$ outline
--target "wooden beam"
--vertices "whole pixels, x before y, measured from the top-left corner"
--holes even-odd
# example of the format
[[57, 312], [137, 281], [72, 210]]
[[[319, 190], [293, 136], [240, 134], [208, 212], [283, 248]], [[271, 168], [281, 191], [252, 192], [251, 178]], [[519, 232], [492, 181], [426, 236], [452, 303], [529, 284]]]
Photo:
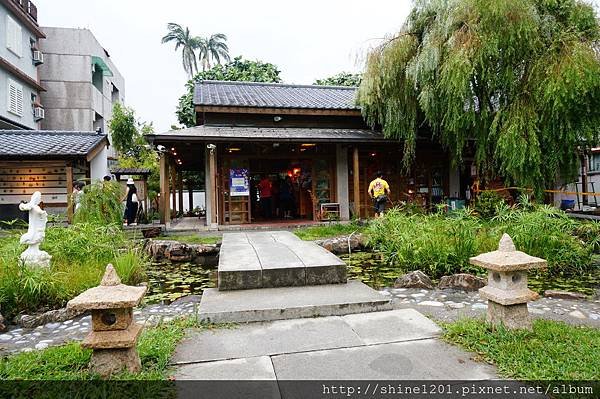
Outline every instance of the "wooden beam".
[[360, 189], [359, 184], [360, 186], [359, 165], [359, 151], [357, 147], [354, 147], [353, 152], [353, 186], [354, 206], [355, 216], [360, 217], [361, 213], [360, 208], [361, 208], [360, 199]]
[[219, 207], [218, 204], [217, 186], [216, 182], [217, 178], [216, 148], [214, 149], [209, 151], [209, 173], [206, 177], [207, 184], [210, 184], [211, 190], [212, 213], [210, 223], [218, 224], [218, 211]]
[[89, 163], [90, 162], [103, 150], [103, 147], [107, 146], [108, 140], [106, 137], [100, 143], [87, 154], [86, 159]]
[[160, 219], [161, 223], [166, 224], [170, 222], [170, 218], [169, 187], [169, 172], [168, 155], [164, 153], [160, 155], [160, 194], [159, 207]]
[[66, 176], [67, 198], [67, 219], [69, 223], [73, 222], [74, 207], [72, 195], [73, 191], [73, 168], [70, 164], [66, 168]]
[[327, 115], [332, 116], [362, 116], [361, 111], [357, 109], [319, 109], [297, 108], [285, 108], [251, 107], [218, 106], [217, 106], [196, 106], [195, 109], [197, 113], [227, 113], [250, 114], [265, 114], [288, 115], [316, 115], [323, 116]]

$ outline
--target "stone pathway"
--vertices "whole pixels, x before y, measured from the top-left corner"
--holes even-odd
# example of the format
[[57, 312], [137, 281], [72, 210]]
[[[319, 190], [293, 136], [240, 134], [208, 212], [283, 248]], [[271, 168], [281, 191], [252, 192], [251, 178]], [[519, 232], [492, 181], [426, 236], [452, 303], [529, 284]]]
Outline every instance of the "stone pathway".
[[[484, 317], [487, 308], [486, 301], [480, 298], [477, 292], [468, 293], [451, 290], [434, 290], [385, 288], [381, 293], [393, 297], [393, 307], [397, 309], [414, 309], [439, 321], [452, 321], [462, 317]], [[41, 349], [54, 345], [59, 345], [73, 340], [80, 341], [89, 333], [91, 316], [84, 316], [60, 323], [51, 323], [31, 329], [25, 329], [14, 326], [6, 333], [0, 334], [0, 354]], [[577, 301], [561, 299], [542, 298], [528, 304], [531, 317], [556, 320], [578, 325], [585, 325], [600, 328], [600, 300]], [[153, 325], [162, 320], [168, 321], [175, 317], [194, 313], [197, 303], [182, 303], [170, 305], [151, 305], [135, 310], [136, 321]]]
[[[413, 308], [431, 316], [435, 319], [441, 321], [453, 321], [463, 317], [481, 317], [485, 315], [487, 308], [487, 301], [480, 297], [477, 292], [467, 292], [452, 290], [434, 290], [399, 288], [386, 288], [379, 292], [384, 295], [393, 297], [394, 308]], [[600, 328], [600, 300], [584, 300], [580, 301], [572, 300], [548, 298], [543, 297], [528, 304], [529, 311], [533, 318], [541, 318], [567, 322], [568, 324], [585, 325]]]
[[[231, 329], [220, 329], [190, 333], [179, 345], [172, 359], [175, 380], [387, 380], [391, 379], [422, 380], [434, 379], [455, 380], [491, 380], [497, 378], [495, 368], [487, 364], [473, 361], [471, 354], [438, 339], [442, 331], [437, 325], [414, 309], [401, 309], [388, 311], [315, 318], [284, 320], [240, 325]], [[261, 396], [245, 396], [274, 398], [287, 397], [280, 388], [269, 392], [263, 392]]]
[[[50, 323], [30, 329], [19, 328], [14, 326], [7, 332], [0, 335], [0, 355], [13, 352], [29, 351], [36, 349], [44, 349], [50, 346], [60, 345], [72, 341], [81, 341], [90, 332], [91, 318], [90, 314], [85, 316], [80, 316], [74, 319], [58, 323]], [[179, 305], [152, 305], [134, 310], [134, 315], [137, 321], [150, 326], [158, 324], [161, 320], [167, 322], [178, 316], [192, 314], [196, 311], [197, 303], [184, 303]]]

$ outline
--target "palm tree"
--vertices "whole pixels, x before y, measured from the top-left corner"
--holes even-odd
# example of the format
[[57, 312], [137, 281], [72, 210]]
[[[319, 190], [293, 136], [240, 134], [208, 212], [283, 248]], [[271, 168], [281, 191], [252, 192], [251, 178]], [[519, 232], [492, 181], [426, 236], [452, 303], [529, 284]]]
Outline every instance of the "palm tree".
[[162, 43], [175, 42], [175, 48], [176, 52], [181, 46], [182, 50], [182, 61], [183, 67], [189, 78], [191, 79], [194, 74], [198, 72], [198, 68], [196, 60], [196, 50], [199, 49], [201, 39], [190, 34], [189, 28], [184, 28], [180, 25], [175, 23], [169, 23], [167, 27], [169, 32], [162, 38]]
[[209, 38], [199, 38], [199, 59], [201, 62], [203, 71], [211, 68], [211, 59], [220, 65], [222, 59], [228, 62], [230, 61], [229, 50], [226, 43], [227, 39], [227, 35], [220, 33], [211, 35]]

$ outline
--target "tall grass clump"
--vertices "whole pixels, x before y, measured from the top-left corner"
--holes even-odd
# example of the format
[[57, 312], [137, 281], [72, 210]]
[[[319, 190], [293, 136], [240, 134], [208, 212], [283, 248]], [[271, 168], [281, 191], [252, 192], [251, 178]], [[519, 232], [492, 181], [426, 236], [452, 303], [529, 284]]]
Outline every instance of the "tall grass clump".
[[548, 260], [548, 274], [576, 274], [591, 270], [594, 266], [592, 260], [594, 250], [598, 248], [598, 238], [595, 234], [598, 230], [598, 225], [592, 224], [582, 227], [581, 223], [568, 217], [563, 211], [547, 206], [535, 205], [525, 201], [521, 205], [511, 206], [495, 203], [493, 212], [486, 212], [486, 216], [494, 214], [490, 219], [468, 209], [448, 214], [441, 213], [431, 214], [407, 214], [398, 209], [391, 209], [384, 218], [377, 220], [369, 226], [367, 233], [370, 245], [385, 255], [390, 263], [403, 271], [422, 270], [433, 277], [460, 272], [482, 272], [479, 268], [470, 265], [469, 258], [484, 252], [495, 250], [503, 233], [511, 234], [517, 249]]
[[122, 188], [118, 182], [108, 181], [98, 181], [84, 187], [83, 193], [80, 197], [80, 206], [74, 214], [74, 223], [90, 223], [100, 225], [121, 224], [123, 219], [123, 208], [122, 199], [123, 193]]
[[79, 223], [67, 228], [63, 227], [49, 227], [46, 231], [46, 238], [41, 248], [53, 256], [50, 269], [37, 269], [20, 265], [19, 256], [27, 247], [19, 244], [20, 232], [13, 232], [0, 239], [0, 305], [3, 316], [12, 317], [20, 313], [28, 313], [62, 307], [66, 302], [85, 290], [99, 284], [107, 263], [113, 263], [123, 282], [127, 284], [137, 284], [144, 279], [144, 267], [146, 259], [139, 249], [126, 239], [124, 232], [116, 224], [106, 226], [84, 223]]

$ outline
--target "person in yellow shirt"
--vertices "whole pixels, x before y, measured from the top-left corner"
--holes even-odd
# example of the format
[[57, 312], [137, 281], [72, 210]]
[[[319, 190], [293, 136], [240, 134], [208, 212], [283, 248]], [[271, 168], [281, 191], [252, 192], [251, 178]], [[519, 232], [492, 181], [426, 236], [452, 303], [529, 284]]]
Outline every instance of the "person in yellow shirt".
[[374, 202], [375, 214], [376, 217], [381, 217], [383, 215], [388, 198], [391, 192], [389, 185], [383, 178], [383, 172], [377, 172], [376, 178], [369, 183], [368, 193], [371, 198]]

